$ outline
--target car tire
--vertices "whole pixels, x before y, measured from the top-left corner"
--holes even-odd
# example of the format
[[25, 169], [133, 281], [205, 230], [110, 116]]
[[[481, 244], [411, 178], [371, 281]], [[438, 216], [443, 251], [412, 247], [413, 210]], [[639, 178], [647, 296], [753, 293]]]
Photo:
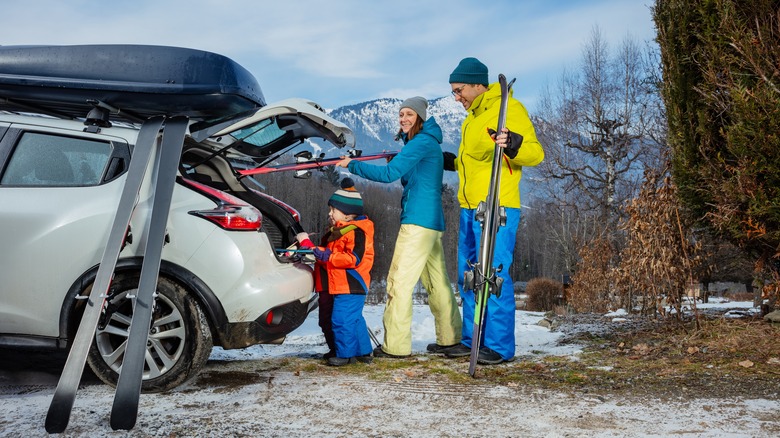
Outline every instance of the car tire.
[[[194, 298], [186, 292], [182, 286], [168, 278], [159, 277], [149, 341], [147, 345], [147, 358], [151, 355], [152, 361], [147, 360], [144, 370], [142, 386], [142, 392], [158, 392], [172, 389], [195, 377], [205, 364], [212, 350], [213, 340], [205, 314]], [[106, 303], [106, 311], [100, 322], [87, 360], [94, 373], [105, 383], [115, 387], [122, 361], [132, 314], [132, 303], [127, 294], [137, 292], [139, 273], [118, 273], [113, 281]]]

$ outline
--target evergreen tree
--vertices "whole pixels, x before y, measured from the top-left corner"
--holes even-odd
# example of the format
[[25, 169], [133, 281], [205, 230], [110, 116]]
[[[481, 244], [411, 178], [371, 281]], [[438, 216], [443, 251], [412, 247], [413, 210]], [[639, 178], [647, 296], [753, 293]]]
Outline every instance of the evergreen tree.
[[769, 0], [657, 0], [654, 10], [662, 61], [664, 82], [662, 92], [666, 104], [669, 127], [669, 140], [672, 151], [672, 171], [682, 199], [699, 221], [748, 251], [759, 260], [758, 266], [769, 266], [777, 280], [777, 263], [766, 263], [777, 259], [780, 242], [780, 17], [780, 2]]

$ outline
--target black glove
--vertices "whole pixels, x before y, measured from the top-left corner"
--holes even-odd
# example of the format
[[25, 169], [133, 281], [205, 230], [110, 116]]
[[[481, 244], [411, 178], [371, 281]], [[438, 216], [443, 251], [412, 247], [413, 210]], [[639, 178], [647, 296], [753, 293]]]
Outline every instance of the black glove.
[[[508, 156], [511, 160], [516, 157], [521, 146], [523, 141], [523, 136], [514, 132], [508, 131], [507, 133], [508, 135], [506, 147], [504, 149], [504, 154]], [[495, 141], [496, 131], [488, 127], [488, 133]]]
[[448, 152], [444, 151], [446, 152], [443, 152], [443, 169], [447, 171], [454, 171], [456, 170], [455, 165], [456, 156], [454, 153]]

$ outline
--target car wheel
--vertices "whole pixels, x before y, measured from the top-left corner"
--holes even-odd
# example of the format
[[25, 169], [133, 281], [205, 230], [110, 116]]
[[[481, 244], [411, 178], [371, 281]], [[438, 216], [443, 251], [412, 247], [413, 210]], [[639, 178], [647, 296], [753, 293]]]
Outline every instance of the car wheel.
[[[194, 377], [205, 364], [212, 349], [213, 341], [205, 315], [196, 301], [180, 285], [169, 279], [160, 276], [158, 282], [157, 293], [148, 342], [143, 377], [142, 392], [158, 392], [172, 389]], [[94, 342], [88, 357], [89, 366], [101, 380], [115, 387], [123, 360], [132, 314], [132, 303], [127, 294], [135, 295], [140, 274], [121, 273], [116, 275], [109, 292], [105, 313], [98, 326]]]

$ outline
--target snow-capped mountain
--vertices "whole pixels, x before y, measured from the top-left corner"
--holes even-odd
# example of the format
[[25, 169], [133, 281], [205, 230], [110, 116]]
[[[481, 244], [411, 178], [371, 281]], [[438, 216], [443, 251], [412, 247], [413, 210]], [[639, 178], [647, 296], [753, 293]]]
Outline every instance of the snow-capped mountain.
[[[398, 113], [403, 99], [383, 98], [357, 104], [350, 105], [327, 111], [330, 116], [344, 123], [352, 129], [356, 138], [356, 149], [362, 150], [364, 154], [378, 153], [387, 150], [399, 150], [402, 142], [393, 140], [398, 132]], [[460, 104], [450, 97], [443, 97], [429, 101], [428, 115], [435, 117], [443, 132], [443, 150], [456, 152], [460, 138], [460, 126], [466, 115], [465, 111]], [[331, 154], [326, 151], [327, 156]]]
[[[352, 129], [355, 135], [356, 141], [355, 149], [362, 151], [363, 155], [378, 153], [385, 151], [399, 151], [403, 142], [394, 140], [399, 128], [398, 121], [398, 113], [403, 99], [389, 98], [384, 98], [341, 107], [326, 111], [331, 117], [344, 123]], [[466, 112], [460, 104], [450, 97], [442, 97], [435, 99], [429, 100], [428, 117], [434, 117], [441, 128], [443, 135], [442, 150], [457, 153], [458, 146], [460, 141], [460, 127], [466, 116]], [[339, 151], [334, 148], [329, 150], [321, 149], [332, 145], [328, 143], [319, 142], [312, 145], [316, 152], [324, 152], [327, 157], [343, 155], [345, 151]], [[453, 172], [444, 172], [444, 182], [453, 185], [457, 185], [457, 174]]]

